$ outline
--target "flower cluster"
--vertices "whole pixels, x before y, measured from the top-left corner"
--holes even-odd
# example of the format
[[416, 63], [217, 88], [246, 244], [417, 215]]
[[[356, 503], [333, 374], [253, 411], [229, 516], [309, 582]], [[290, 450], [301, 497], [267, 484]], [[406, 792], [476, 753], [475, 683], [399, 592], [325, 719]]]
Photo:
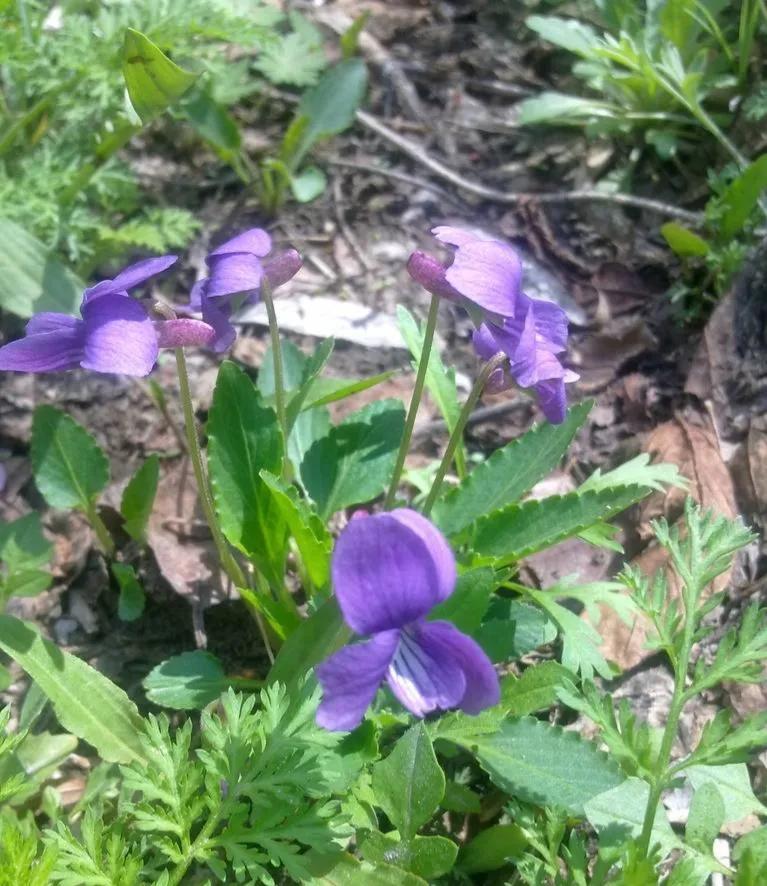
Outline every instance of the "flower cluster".
[[509, 360], [491, 375], [487, 387], [493, 391], [503, 390], [514, 384], [535, 390], [544, 414], [553, 423], [564, 421], [566, 406], [565, 384], [576, 380], [578, 376], [563, 366], [558, 356], [567, 348], [567, 319], [561, 308], [549, 302], [530, 298], [522, 292], [522, 267], [519, 257], [509, 245], [497, 240], [488, 240], [454, 227], [440, 226], [431, 232], [443, 243], [454, 248], [452, 262], [446, 266], [430, 255], [417, 251], [410, 258], [407, 269], [414, 279], [433, 294], [460, 304], [467, 309], [476, 326], [473, 341], [476, 353], [485, 361], [501, 351]]
[[434, 606], [450, 596], [456, 584], [456, 560], [446, 540], [431, 522], [413, 510], [403, 508], [371, 516], [357, 514], [337, 539], [332, 562], [333, 589], [347, 625], [358, 634], [369, 638], [364, 642], [342, 648], [315, 670], [323, 691], [323, 699], [317, 713], [317, 723], [331, 730], [349, 730], [357, 727], [384, 679], [399, 701], [417, 717], [435, 710], [457, 708], [473, 715], [499, 701], [499, 681], [490, 660], [476, 642], [447, 621], [425, 619]]
[[146, 376], [155, 365], [160, 349], [202, 345], [221, 352], [233, 344], [236, 332], [229, 319], [232, 310], [245, 301], [257, 298], [264, 281], [275, 287], [289, 280], [301, 268], [301, 258], [295, 250], [287, 250], [270, 258], [271, 238], [262, 229], [251, 229], [226, 242], [206, 258], [211, 275], [195, 285], [189, 309], [202, 313], [202, 320], [189, 317], [153, 321], [147, 308], [129, 293], [174, 264], [178, 257], [170, 255], [153, 258], [133, 264], [112, 279], [102, 281], [84, 291], [79, 318], [61, 313], [43, 312], [33, 316], [27, 324], [25, 337], [0, 347], [0, 370], [27, 372], [50, 372], [80, 367], [98, 372]]

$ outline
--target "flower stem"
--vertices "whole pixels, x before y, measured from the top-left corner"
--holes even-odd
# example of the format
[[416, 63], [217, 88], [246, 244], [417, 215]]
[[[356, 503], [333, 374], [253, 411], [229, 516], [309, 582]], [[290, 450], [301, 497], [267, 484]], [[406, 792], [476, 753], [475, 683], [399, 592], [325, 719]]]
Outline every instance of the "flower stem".
[[478, 375], [474, 385], [462, 409], [456, 424], [449, 439], [448, 444], [421, 512], [424, 516], [428, 516], [440, 492], [443, 482], [458, 446], [462, 439], [464, 428], [491, 374], [509, 358], [503, 353], [498, 353], [484, 364]]
[[288, 438], [290, 430], [288, 426], [285, 399], [284, 372], [282, 352], [279, 330], [270, 284], [264, 276], [261, 282], [260, 292], [267, 312], [274, 369], [275, 403], [278, 421], [282, 432], [283, 442], [283, 477], [288, 467]]
[[412, 436], [413, 430], [424, 388], [436, 326], [439, 303], [439, 296], [432, 295], [428, 313], [422, 348], [413, 392], [393, 473], [384, 503], [384, 508], [388, 510], [392, 508]]
[[112, 556], [115, 548], [114, 542], [106, 526], [99, 515], [96, 504], [93, 501], [89, 506], [86, 512], [87, 518], [91, 525], [104, 552], [108, 556]]
[[[176, 348], [175, 353], [184, 418], [184, 426], [187, 448], [191, 460], [201, 506], [212, 536], [222, 567], [237, 589], [246, 589], [248, 585], [246, 576], [231, 551], [219, 527], [203, 462], [192, 401], [187, 367], [183, 348]], [[271, 646], [265, 624], [259, 613], [254, 611], [254, 616], [267, 652], [271, 656]]]

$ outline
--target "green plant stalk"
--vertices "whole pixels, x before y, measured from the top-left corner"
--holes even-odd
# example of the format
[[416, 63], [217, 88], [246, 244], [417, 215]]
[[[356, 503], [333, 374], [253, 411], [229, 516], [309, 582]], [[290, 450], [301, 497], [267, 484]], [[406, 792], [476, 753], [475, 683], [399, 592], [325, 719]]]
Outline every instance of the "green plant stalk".
[[414, 387], [400, 445], [390, 483], [384, 502], [384, 507], [387, 511], [392, 508], [408, 451], [425, 383], [436, 326], [439, 306], [439, 296], [432, 295], [429, 308], [421, 353]]
[[212, 835], [216, 827], [224, 814], [227, 804], [222, 802], [219, 806], [210, 816], [192, 843], [188, 843], [188, 838], [184, 840], [183, 857], [171, 872], [167, 880], [168, 886], [178, 886], [189, 868], [198, 852], [202, 850]]
[[98, 513], [97, 507], [95, 502], [90, 502], [88, 507], [85, 512], [88, 520], [91, 525], [103, 550], [106, 555], [111, 557], [114, 553], [115, 547], [114, 542], [107, 528]]
[[[219, 527], [202, 457], [195, 419], [185, 355], [182, 348], [176, 348], [175, 353], [184, 418], [184, 427], [186, 439], [186, 447], [191, 460], [200, 502], [216, 548], [222, 567], [235, 586], [240, 589], [246, 589], [248, 585], [247, 578], [231, 551]], [[269, 659], [273, 658], [270, 642], [266, 628], [260, 613], [249, 607], [257, 624]]]
[[284, 367], [279, 330], [271, 287], [265, 276], [261, 282], [260, 291], [266, 310], [268, 319], [274, 370], [275, 404], [278, 421], [282, 432], [283, 454], [282, 474], [283, 480], [287, 475], [289, 462], [288, 451], [289, 427], [287, 417], [285, 398]]
[[484, 364], [478, 375], [474, 385], [462, 409], [457, 422], [451, 434], [444, 454], [439, 466], [430, 490], [422, 509], [423, 516], [428, 516], [438, 496], [456, 450], [463, 437], [463, 432], [467, 422], [473, 411], [491, 374], [509, 358], [503, 353], [498, 353]]
[[105, 164], [114, 154], [127, 144], [130, 140], [142, 127], [125, 120], [115, 131], [104, 136], [97, 147], [92, 161], [82, 166], [67, 189], [62, 193], [59, 202], [61, 209], [68, 209], [99, 168]]

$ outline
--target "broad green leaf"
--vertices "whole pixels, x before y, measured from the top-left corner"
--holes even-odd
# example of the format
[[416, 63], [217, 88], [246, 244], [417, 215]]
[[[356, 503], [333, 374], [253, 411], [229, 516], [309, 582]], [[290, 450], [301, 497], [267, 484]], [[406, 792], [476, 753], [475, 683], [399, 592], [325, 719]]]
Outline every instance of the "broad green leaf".
[[30, 513], [11, 522], [0, 524], [0, 561], [4, 563], [8, 574], [23, 570], [29, 570], [48, 564], [54, 547], [43, 535], [39, 513]]
[[588, 401], [570, 408], [564, 422], [557, 425], [546, 423], [535, 426], [523, 435], [492, 454], [488, 459], [473, 470], [464, 482], [436, 503], [433, 513], [433, 520], [442, 531], [449, 535], [455, 535], [482, 516], [516, 502], [538, 482], [556, 468], [579, 429], [585, 421], [594, 402]]
[[578, 492], [510, 505], [475, 522], [471, 546], [478, 554], [503, 562], [511, 562], [555, 544], [576, 534], [594, 524], [608, 519], [646, 496], [650, 490], [640, 486], [622, 486], [595, 492]]
[[14, 659], [38, 685], [52, 703], [60, 722], [65, 729], [94, 746], [105, 761], [127, 763], [136, 759], [145, 759], [141, 741], [142, 721], [135, 706], [121, 689], [89, 665], [45, 639], [31, 626], [9, 615], [0, 615], [0, 648]]
[[557, 636], [557, 628], [547, 614], [537, 607], [506, 598], [496, 598], [491, 605], [487, 620], [473, 635], [494, 663], [520, 658], [531, 651], [554, 641]]
[[395, 836], [374, 831], [366, 835], [360, 846], [360, 851], [366, 860], [375, 863], [387, 863], [409, 871], [430, 881], [449, 872], [453, 866], [459, 848], [455, 843], [444, 837], [415, 837], [411, 840], [401, 841]]
[[143, 123], [147, 123], [177, 101], [196, 82], [198, 75], [182, 69], [168, 58], [156, 45], [143, 34], [131, 28], [126, 28], [122, 57], [122, 68], [127, 90], [132, 106]]
[[344, 622], [335, 598], [331, 598], [326, 601], [297, 627], [282, 646], [268, 675], [268, 683], [280, 682], [288, 686], [294, 685], [313, 667], [322, 661], [342, 646], [351, 636], [351, 632]]
[[19, 790], [14, 791], [10, 806], [17, 806], [35, 795], [42, 786], [77, 748], [78, 740], [76, 736], [68, 734], [53, 734], [47, 731], [34, 734], [27, 734], [12, 754], [0, 757], [0, 793], [4, 784], [16, 777], [22, 777], [23, 781]]
[[499, 578], [495, 571], [488, 567], [481, 567], [459, 574], [455, 589], [449, 598], [432, 609], [429, 619], [440, 619], [450, 621], [464, 633], [473, 634], [479, 628], [493, 594], [499, 582]]
[[214, 499], [222, 530], [230, 543], [252, 558], [269, 582], [278, 586], [282, 586], [287, 540], [287, 526], [271, 493], [260, 476], [261, 469], [280, 476], [283, 459], [282, 437], [275, 411], [264, 405], [258, 392], [246, 374], [230, 361], [225, 361], [219, 371], [208, 420], [208, 462]]
[[342, 508], [369, 501], [384, 491], [390, 478], [404, 426], [404, 409], [400, 401], [388, 399], [375, 402], [349, 415], [324, 438], [316, 442], [307, 453], [301, 465], [302, 481], [309, 494], [317, 504], [321, 517], [326, 518]]
[[528, 840], [520, 827], [514, 824], [498, 824], [482, 830], [462, 848], [458, 863], [460, 870], [467, 874], [475, 874], [496, 870], [506, 865], [509, 861], [520, 858], [528, 844]]
[[564, 686], [573, 686], [573, 673], [555, 661], [546, 661], [540, 664], [528, 667], [519, 678], [512, 674], [504, 675], [501, 685], [501, 705], [511, 716], [520, 717], [551, 707], [557, 700], [559, 689]]
[[660, 231], [669, 246], [676, 255], [683, 257], [705, 256], [710, 250], [709, 244], [701, 237], [677, 222], [668, 222], [661, 226]]
[[704, 782], [695, 792], [691, 803], [685, 830], [685, 841], [701, 852], [711, 852], [714, 841], [720, 832], [725, 818], [725, 809], [724, 802], [718, 789], [713, 782]]
[[367, 89], [367, 68], [359, 57], [341, 61], [326, 71], [314, 87], [304, 94], [298, 108], [297, 119], [303, 118], [307, 120], [294, 144], [288, 164], [296, 170], [307, 153], [317, 142], [342, 132], [351, 126]]
[[72, 273], [37, 239], [16, 223], [0, 217], [0, 309], [27, 319], [41, 311], [53, 311], [74, 314], [79, 308], [85, 284]]
[[[638, 838], [641, 833], [646, 809], [649, 797], [649, 785], [644, 781], [635, 777], [630, 777], [621, 783], [595, 795], [584, 803], [584, 811], [587, 819], [598, 831], [622, 828], [629, 835]], [[681, 841], [675, 835], [668, 821], [663, 805], [659, 802], [651, 838], [651, 844], [659, 844], [664, 854], [681, 845]]]
[[446, 785], [445, 794], [441, 803], [442, 808], [449, 811], [464, 813], [479, 813], [481, 810], [481, 796], [475, 791], [463, 784], [452, 780], [447, 780]]
[[767, 814], [767, 807], [758, 800], [752, 789], [748, 769], [746, 763], [732, 763], [719, 766], [697, 764], [686, 769], [685, 774], [695, 789], [699, 790], [704, 784], [711, 783], [716, 787], [724, 804], [724, 823], [739, 821], [752, 813], [763, 815]]
[[324, 523], [314, 511], [306, 500], [299, 498], [297, 490], [266, 471], [261, 471], [260, 476], [272, 493], [283, 517], [298, 548], [305, 569], [314, 587], [318, 589], [323, 588], [329, 580], [330, 570], [330, 555], [332, 548], [332, 538]]
[[301, 172], [291, 176], [290, 181], [291, 192], [296, 200], [301, 203], [308, 203], [320, 196], [325, 191], [327, 184], [327, 178], [324, 172], [316, 166], [308, 166], [301, 170]]
[[132, 566], [122, 563], [112, 563], [111, 570], [117, 581], [120, 589], [120, 594], [118, 604], [118, 617], [123, 621], [134, 621], [142, 615], [145, 607], [146, 600], [143, 588], [139, 582]]
[[312, 384], [302, 406], [303, 411], [309, 409], [341, 400], [380, 384], [393, 376], [394, 371], [387, 371], [370, 377], [361, 379], [327, 378], [317, 378]]
[[125, 522], [123, 526], [124, 530], [136, 541], [143, 541], [157, 491], [159, 475], [159, 457], [154, 454], [149, 456], [142, 466], [137, 470], [124, 489], [121, 501], [121, 514]]
[[526, 25], [547, 41], [585, 58], [592, 58], [595, 50], [600, 47], [602, 42], [597, 33], [589, 26], [573, 18], [563, 18], [555, 16], [544, 16], [532, 15], [525, 20]]
[[531, 718], [505, 720], [498, 732], [475, 737], [474, 741], [458, 742], [472, 752], [497, 786], [514, 797], [541, 806], [556, 806], [576, 815], [582, 815], [586, 804], [596, 796], [621, 784], [623, 777], [617, 765], [591, 742], [583, 740], [576, 734]]
[[158, 665], [144, 679], [143, 684], [149, 700], [164, 707], [180, 710], [193, 709], [200, 709], [218, 698], [229, 685], [221, 662], [212, 654], [199, 649], [174, 656]]
[[34, 596], [48, 588], [52, 580], [51, 574], [41, 570], [34, 569], [15, 572], [0, 584], [0, 605], [3, 597], [9, 598], [13, 596], [26, 597]]
[[[451, 433], [457, 423], [461, 408], [457, 392], [454, 369], [444, 365], [437, 347], [433, 344], [430, 354], [425, 383]], [[397, 318], [400, 331], [413, 359], [413, 365], [416, 370], [422, 353], [425, 331], [425, 324], [418, 325], [411, 313], [401, 304], [397, 309]]]
[[31, 447], [31, 459], [36, 485], [50, 506], [65, 509], [74, 507], [87, 511], [109, 480], [109, 464], [105, 455], [91, 435], [65, 413], [51, 406], [43, 405], [36, 409], [33, 417]]
[[361, 862], [348, 853], [344, 853], [335, 866], [316, 875], [306, 882], [305, 886], [428, 886], [427, 881], [398, 867], [381, 862], [375, 863]]
[[720, 233], [724, 243], [740, 233], [750, 214], [759, 199], [761, 193], [767, 186], [767, 154], [763, 154], [746, 168], [727, 188], [721, 198], [721, 204], [725, 210], [720, 223]]
[[445, 792], [445, 777], [437, 761], [431, 741], [423, 723], [419, 722], [408, 730], [397, 742], [389, 756], [374, 766], [372, 772], [372, 787], [376, 804], [382, 808], [403, 839], [407, 842], [415, 836], [419, 828], [427, 822], [436, 811]]
[[240, 131], [236, 121], [223, 105], [213, 97], [210, 86], [192, 91], [183, 102], [182, 111], [196, 132], [213, 147], [217, 154], [225, 161], [230, 162], [240, 149], [241, 141]]

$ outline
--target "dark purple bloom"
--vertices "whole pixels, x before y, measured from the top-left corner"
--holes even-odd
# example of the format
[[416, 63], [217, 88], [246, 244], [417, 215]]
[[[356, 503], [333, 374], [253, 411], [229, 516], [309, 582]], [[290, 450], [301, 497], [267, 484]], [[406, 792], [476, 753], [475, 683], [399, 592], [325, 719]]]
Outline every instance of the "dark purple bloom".
[[485, 361], [501, 351], [508, 356], [508, 363], [493, 372], [487, 384], [487, 389], [494, 392], [505, 390], [515, 382], [521, 387], [535, 389], [543, 413], [551, 423], [562, 423], [566, 414], [566, 401], [565, 384], [577, 380], [578, 375], [564, 367], [556, 355], [565, 350], [567, 341], [567, 319], [561, 308], [554, 304], [520, 295], [517, 314], [513, 319], [506, 319], [502, 324], [484, 323], [474, 332], [473, 341], [476, 352]]
[[132, 264], [112, 280], [102, 281], [84, 292], [81, 313], [82, 319], [61, 313], [45, 312], [33, 316], [27, 324], [25, 337], [0, 347], [0, 370], [27, 372], [46, 372], [66, 370], [80, 367], [98, 372], [140, 376], [146, 376], [155, 365], [160, 347], [176, 347], [193, 344], [208, 344], [216, 333], [207, 324], [194, 320], [152, 321], [145, 307], [129, 296], [128, 291], [176, 262], [176, 256], [165, 256]]
[[240, 234], [213, 250], [206, 258], [209, 271], [209, 276], [197, 282], [192, 291], [189, 308], [193, 311], [201, 312], [203, 320], [216, 330], [216, 336], [210, 346], [219, 353], [229, 348], [236, 337], [236, 331], [230, 320], [231, 315], [244, 304], [257, 302], [262, 282], [265, 278], [273, 290], [296, 275], [302, 264], [301, 257], [295, 249], [288, 249], [271, 255], [272, 241], [267, 232], [261, 229], [254, 228]]
[[437, 709], [459, 708], [473, 715], [499, 701], [499, 683], [491, 662], [475, 642], [448, 622], [424, 620], [433, 607], [453, 593], [456, 580], [455, 558], [444, 536], [424, 517], [409, 508], [352, 520], [337, 540], [332, 563], [333, 585], [344, 619], [356, 633], [370, 638], [363, 643], [342, 648], [315, 670], [324, 694], [317, 713], [317, 723], [330, 730], [351, 730], [359, 724], [384, 679], [398, 700], [417, 717]]

